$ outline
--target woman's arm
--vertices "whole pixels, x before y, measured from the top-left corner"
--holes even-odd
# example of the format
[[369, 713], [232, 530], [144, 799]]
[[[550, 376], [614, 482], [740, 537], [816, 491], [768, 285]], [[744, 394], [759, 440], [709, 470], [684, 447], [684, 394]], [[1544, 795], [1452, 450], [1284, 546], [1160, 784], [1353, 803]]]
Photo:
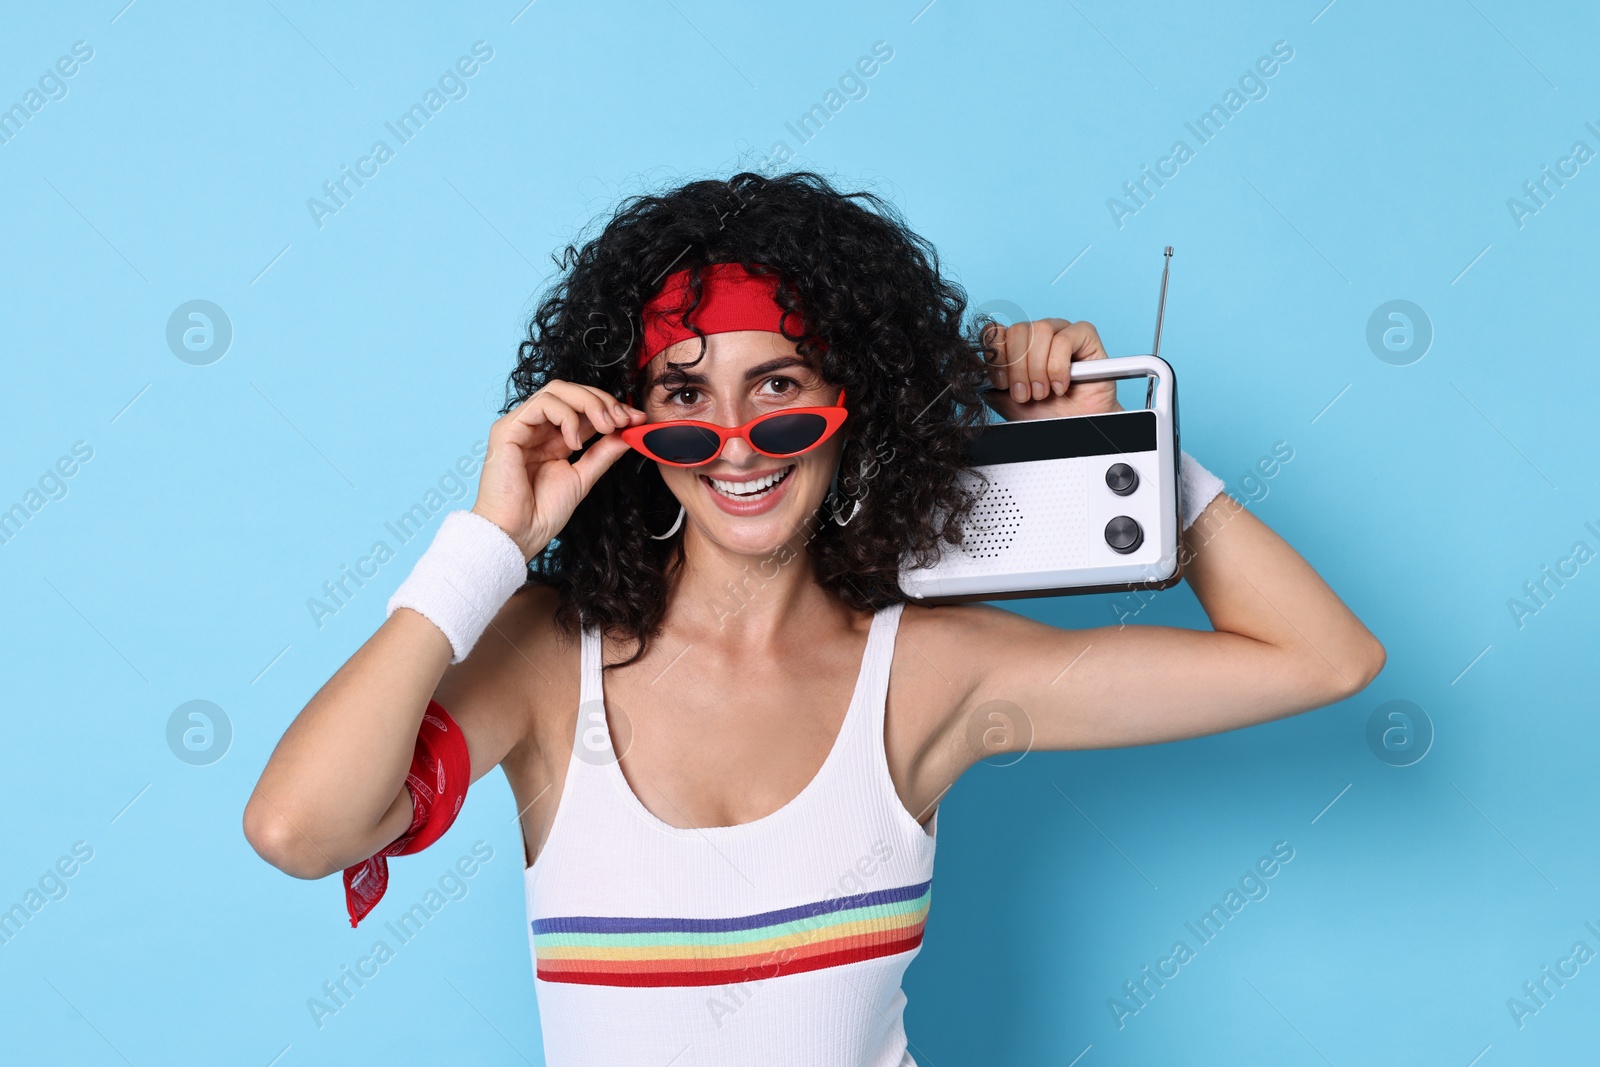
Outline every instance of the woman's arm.
[[506, 642], [495, 633], [517, 625], [508, 617], [525, 598], [515, 597], [498, 615], [481, 648], [461, 664], [450, 665], [451, 645], [435, 624], [408, 608], [397, 609], [316, 694], [290, 725], [268, 762], [244, 811], [244, 832], [253, 847], [268, 862], [296, 878], [322, 878], [369, 857], [407, 831], [413, 816], [412, 797], [404, 785], [426, 706], [436, 695], [459, 725], [468, 744], [473, 782], [494, 767], [529, 733], [526, 709], [519, 701], [500, 699], [507, 660], [492, 647]]
[[[245, 837], [265, 860], [296, 877], [320, 878], [368, 858], [405, 832], [414, 817], [410, 795], [404, 784], [428, 701], [435, 694], [460, 726], [467, 741], [474, 782], [531, 736], [530, 694], [525, 684], [527, 657], [512, 642], [538, 624], [535, 616], [554, 612], [549, 597], [530, 592], [501, 605], [480, 650], [452, 666], [453, 645], [438, 626], [409, 607], [398, 608], [301, 710], [275, 749], [244, 811]], [[473, 511], [506, 532], [528, 561], [558, 533], [594, 482], [628, 447], [612, 432], [646, 416], [593, 388], [554, 380], [493, 425]], [[574, 463], [567, 458], [595, 432], [607, 435]]]
[[[939, 624], [916, 627], [933, 646], [923, 654], [969, 665], [950, 677], [948, 719], [935, 727], [948, 736], [967, 736], [968, 720], [1007, 701], [1022, 720], [1015, 729], [987, 733], [997, 751], [1007, 748], [1065, 749], [1128, 746], [1199, 736], [1260, 723], [1331, 703], [1363, 689], [1386, 662], [1384, 648], [1302, 556], [1225, 492], [1217, 496], [1182, 536], [1185, 576], [1214, 628], [1209, 632], [1161, 626], [1115, 626], [1067, 632], [987, 605], [934, 610]], [[1068, 371], [1057, 362], [1105, 356], [1090, 324], [1043, 320], [1013, 328], [997, 349], [1011, 352], [1008, 369], [995, 372], [997, 387], [1064, 378]], [[946, 783], [987, 753], [963, 744], [936, 746]], [[1043, 403], [1070, 406], [1053, 414], [1115, 409], [1115, 395], [1075, 396], [1077, 386]], [[1003, 400], [995, 405], [1013, 417], [1028, 417], [1029, 402], [1050, 397], [1050, 386], [1032, 385], [1029, 401]]]
[[[1147, 744], [1216, 733], [1287, 716], [1347, 698], [1369, 684], [1385, 664], [1384, 647], [1291, 546], [1224, 492], [1216, 498], [1184, 535], [1184, 549], [1193, 556], [1185, 575], [1212, 624], [1212, 632], [1148, 625], [1065, 631], [985, 605], [961, 609], [951, 637], [973, 649], [967, 690], [951, 711], [959, 718], [996, 699], [1016, 704], [1031, 725], [1032, 747], [1043, 749], [1094, 748]], [[1014, 731], [1014, 744], [1027, 745], [1028, 729]]]

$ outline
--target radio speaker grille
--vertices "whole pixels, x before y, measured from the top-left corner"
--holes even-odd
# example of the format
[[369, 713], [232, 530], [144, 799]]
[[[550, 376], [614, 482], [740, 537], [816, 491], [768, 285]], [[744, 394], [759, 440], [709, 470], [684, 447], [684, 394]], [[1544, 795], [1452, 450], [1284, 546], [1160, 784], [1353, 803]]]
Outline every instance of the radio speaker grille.
[[943, 549], [939, 570], [944, 578], [1088, 565], [1095, 557], [1090, 546], [1088, 481], [1089, 459], [1012, 462], [990, 469], [988, 480], [964, 472], [962, 484], [980, 495], [963, 523], [963, 545]]
[[1009, 489], [1002, 485], [991, 483], [970, 511], [963, 527], [962, 551], [970, 557], [980, 559], [996, 557], [1010, 547], [1018, 534], [1024, 518], [1020, 506]]

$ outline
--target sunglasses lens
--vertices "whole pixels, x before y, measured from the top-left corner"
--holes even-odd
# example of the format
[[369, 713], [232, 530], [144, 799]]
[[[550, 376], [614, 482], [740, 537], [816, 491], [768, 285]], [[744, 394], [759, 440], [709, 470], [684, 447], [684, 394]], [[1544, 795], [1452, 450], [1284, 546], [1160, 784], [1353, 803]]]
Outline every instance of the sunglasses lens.
[[817, 444], [826, 432], [828, 422], [823, 416], [809, 413], [798, 413], [778, 416], [764, 420], [750, 429], [749, 438], [758, 449], [766, 453], [777, 455], [790, 455], [802, 452]]
[[674, 463], [693, 464], [709, 460], [719, 452], [721, 443], [718, 435], [701, 427], [687, 426], [669, 426], [646, 433], [643, 437], [643, 442], [648, 449], [663, 460]]

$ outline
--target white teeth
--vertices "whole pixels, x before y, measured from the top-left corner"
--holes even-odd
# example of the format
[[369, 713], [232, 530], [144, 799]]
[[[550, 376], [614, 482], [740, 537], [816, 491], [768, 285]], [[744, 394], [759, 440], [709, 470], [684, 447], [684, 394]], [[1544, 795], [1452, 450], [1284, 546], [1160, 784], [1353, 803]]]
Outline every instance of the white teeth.
[[793, 470], [792, 466], [776, 473], [748, 481], [736, 482], [707, 477], [706, 480], [719, 492], [727, 496], [740, 499], [749, 499], [763, 495], [783, 480]]

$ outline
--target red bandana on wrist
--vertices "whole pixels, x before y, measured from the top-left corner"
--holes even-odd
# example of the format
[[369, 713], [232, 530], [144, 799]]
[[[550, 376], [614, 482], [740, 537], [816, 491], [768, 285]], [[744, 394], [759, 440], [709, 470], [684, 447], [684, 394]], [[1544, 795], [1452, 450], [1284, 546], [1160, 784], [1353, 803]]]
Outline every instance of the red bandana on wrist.
[[[804, 336], [810, 330], [798, 313], [786, 312], [776, 302], [777, 276], [755, 276], [739, 263], [717, 263], [702, 268], [702, 300], [689, 317], [705, 335], [750, 329], [785, 334], [784, 326], [789, 325], [788, 336]], [[684, 310], [692, 300], [689, 288], [690, 270], [681, 270], [669, 276], [658, 294], [646, 303], [642, 313], [644, 334], [637, 365], [640, 370], [666, 347], [697, 335], [684, 321]]]
[[388, 883], [387, 857], [418, 852], [435, 842], [450, 827], [462, 807], [470, 780], [471, 766], [465, 736], [451, 715], [432, 699], [424, 715], [405, 784], [413, 799], [414, 815], [409, 830], [367, 860], [344, 869], [343, 877], [347, 906], [352, 927], [356, 926], [384, 896]]

